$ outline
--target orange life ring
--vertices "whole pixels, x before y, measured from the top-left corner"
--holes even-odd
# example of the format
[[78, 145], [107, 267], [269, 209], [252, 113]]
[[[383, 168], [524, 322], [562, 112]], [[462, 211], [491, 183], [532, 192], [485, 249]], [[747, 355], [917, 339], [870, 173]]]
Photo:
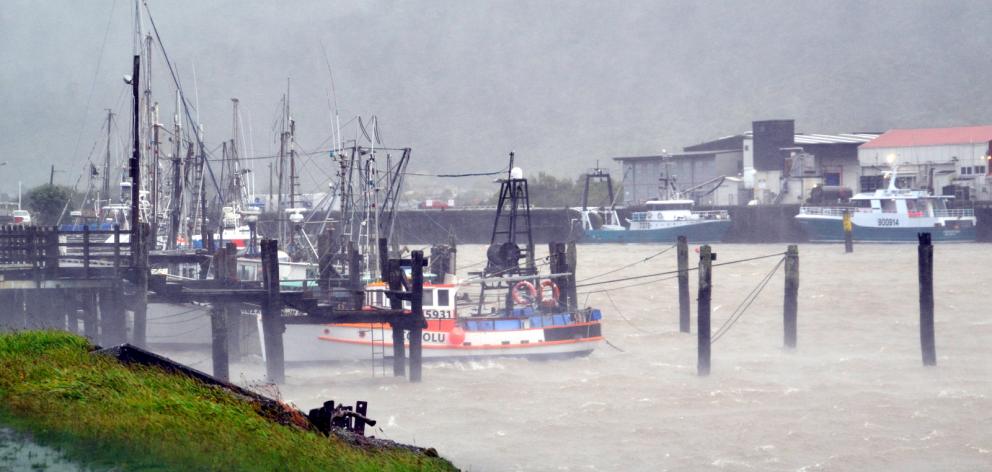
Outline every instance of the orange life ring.
[[[541, 305], [548, 308], [556, 307], [560, 298], [560, 289], [554, 281], [550, 279], [546, 279], [540, 282], [540, 289], [538, 292], [538, 300]], [[550, 287], [552, 293], [550, 299], [544, 300], [544, 291], [545, 287]]]
[[[534, 285], [528, 281], [521, 281], [514, 285], [511, 291], [512, 293], [512, 298], [515, 304], [520, 305], [528, 305], [532, 303], [532, 301], [536, 300], [540, 301], [538, 293]], [[525, 299], [521, 292], [525, 289], [529, 295], [530, 300]]]
[[448, 338], [449, 344], [453, 345], [458, 346], [462, 345], [465, 339], [466, 334], [463, 328], [459, 326], [455, 326], [448, 334]]

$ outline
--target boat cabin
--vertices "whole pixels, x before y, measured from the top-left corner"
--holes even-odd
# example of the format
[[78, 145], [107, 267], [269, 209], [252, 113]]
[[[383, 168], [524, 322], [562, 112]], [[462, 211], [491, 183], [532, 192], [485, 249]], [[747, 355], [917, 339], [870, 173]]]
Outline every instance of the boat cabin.
[[946, 201], [953, 196], [930, 196], [917, 191], [908, 191], [903, 193], [895, 194], [879, 192], [872, 194], [858, 194], [850, 199], [850, 205], [859, 212], [886, 213], [905, 215], [911, 218], [929, 218], [945, 216], [949, 216]]

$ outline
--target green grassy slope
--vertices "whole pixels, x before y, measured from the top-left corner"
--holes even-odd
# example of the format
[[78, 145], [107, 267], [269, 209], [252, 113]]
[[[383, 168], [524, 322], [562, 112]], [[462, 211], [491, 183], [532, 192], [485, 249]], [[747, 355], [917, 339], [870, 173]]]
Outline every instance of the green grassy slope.
[[90, 354], [86, 339], [60, 332], [24, 332], [0, 335], [0, 422], [32, 434], [38, 441], [64, 450], [68, 458], [86, 465], [131, 470], [221, 470], [256, 471], [357, 470], [361, 471], [454, 470], [447, 461], [401, 450], [362, 450], [335, 439], [266, 420], [256, 412], [253, 405], [220, 389], [204, 385], [184, 376], [167, 374], [156, 369], [122, 365], [116, 359]]

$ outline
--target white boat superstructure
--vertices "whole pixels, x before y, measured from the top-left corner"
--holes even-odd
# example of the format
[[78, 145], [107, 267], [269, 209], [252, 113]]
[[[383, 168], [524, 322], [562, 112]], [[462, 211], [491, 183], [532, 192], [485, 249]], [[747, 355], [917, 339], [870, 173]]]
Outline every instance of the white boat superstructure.
[[954, 196], [933, 195], [926, 190], [914, 189], [901, 189], [896, 186], [895, 172], [892, 172], [887, 188], [857, 194], [851, 198], [846, 206], [828, 207], [802, 206], [796, 218], [806, 228], [812, 242], [844, 241], [843, 218], [845, 213], [849, 213], [855, 240], [883, 242], [915, 241], [917, 232], [930, 232], [934, 240], [974, 241], [977, 222], [973, 209], [949, 209], [947, 204]]
[[686, 199], [684, 200], [654, 200], [646, 202], [647, 210], [633, 213], [628, 220], [631, 231], [659, 229], [664, 229], [695, 224], [706, 221], [729, 220], [729, 215], [725, 210], [709, 211], [694, 211], [692, 208], [694, 201]]

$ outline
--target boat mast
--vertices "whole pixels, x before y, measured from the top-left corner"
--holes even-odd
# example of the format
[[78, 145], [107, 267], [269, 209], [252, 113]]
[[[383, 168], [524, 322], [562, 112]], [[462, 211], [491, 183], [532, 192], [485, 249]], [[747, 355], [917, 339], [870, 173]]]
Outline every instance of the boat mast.
[[179, 232], [182, 207], [182, 194], [183, 190], [182, 181], [182, 161], [180, 155], [182, 150], [181, 121], [179, 113], [180, 105], [180, 92], [177, 90], [176, 109], [174, 116], [173, 139], [173, 152], [171, 160], [172, 165], [171, 196], [169, 205], [170, 215], [170, 219], [166, 244], [166, 249], [175, 249]]
[[[291, 116], [289, 119], [289, 164], [290, 168], [289, 187], [290, 211], [295, 211], [296, 205], [296, 191], [297, 181], [295, 161], [296, 154], [295, 147], [295, 121]], [[295, 227], [291, 217], [288, 225], [289, 233], [288, 237], [289, 241], [289, 247], [294, 247], [295, 239]]]
[[[107, 203], [109, 204], [111, 199], [110, 186], [111, 151], [111, 136], [113, 113], [111, 109], [107, 109], [107, 142], [104, 166], [102, 178], [102, 197], [107, 199]], [[97, 199], [98, 210], [102, 207], [100, 203], [100, 195]]]
[[[277, 174], [278, 180], [277, 205], [276, 204], [277, 219], [279, 226], [279, 240], [285, 240], [285, 230], [283, 202], [283, 187], [285, 164], [285, 158], [287, 135], [287, 130], [288, 104], [287, 95], [284, 95], [280, 136], [280, 143]], [[287, 83], [287, 92], [288, 90], [288, 81]]]

